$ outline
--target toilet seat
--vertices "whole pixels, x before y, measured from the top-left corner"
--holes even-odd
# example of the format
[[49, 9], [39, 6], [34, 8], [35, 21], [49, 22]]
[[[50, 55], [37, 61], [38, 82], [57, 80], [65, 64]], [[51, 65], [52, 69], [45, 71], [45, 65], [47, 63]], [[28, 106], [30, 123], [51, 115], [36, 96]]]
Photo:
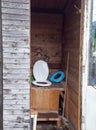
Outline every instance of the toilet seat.
[[31, 82], [35, 85], [40, 86], [50, 86], [52, 83], [49, 81], [47, 80], [42, 82], [40, 81], [41, 82], [37, 81], [35, 81]]
[[47, 80], [49, 72], [49, 68], [48, 67], [47, 62], [46, 62], [42, 60], [38, 60], [37, 63], [36, 61], [33, 67], [33, 73], [35, 80], [35, 81], [31, 82], [35, 85], [40, 86], [50, 86], [51, 84], [51, 82]]

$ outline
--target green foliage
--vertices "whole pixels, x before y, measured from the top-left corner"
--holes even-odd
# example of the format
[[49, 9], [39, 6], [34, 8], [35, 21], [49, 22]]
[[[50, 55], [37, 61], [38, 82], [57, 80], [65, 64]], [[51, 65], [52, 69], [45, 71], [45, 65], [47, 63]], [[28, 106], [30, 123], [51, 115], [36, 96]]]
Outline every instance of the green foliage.
[[33, 76], [31, 76], [30, 79], [30, 83], [33, 83], [31, 82], [35, 80]]

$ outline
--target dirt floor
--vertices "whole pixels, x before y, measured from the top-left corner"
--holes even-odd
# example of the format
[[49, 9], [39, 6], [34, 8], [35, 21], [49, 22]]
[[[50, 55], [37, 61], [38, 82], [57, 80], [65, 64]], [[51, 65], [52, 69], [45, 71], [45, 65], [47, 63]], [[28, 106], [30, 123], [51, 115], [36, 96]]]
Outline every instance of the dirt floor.
[[53, 121], [47, 122], [38, 122], [37, 125], [37, 129], [35, 130], [73, 130], [68, 121], [64, 118], [60, 117], [61, 121], [61, 124], [59, 128], [56, 123], [57, 122], [51, 122]]

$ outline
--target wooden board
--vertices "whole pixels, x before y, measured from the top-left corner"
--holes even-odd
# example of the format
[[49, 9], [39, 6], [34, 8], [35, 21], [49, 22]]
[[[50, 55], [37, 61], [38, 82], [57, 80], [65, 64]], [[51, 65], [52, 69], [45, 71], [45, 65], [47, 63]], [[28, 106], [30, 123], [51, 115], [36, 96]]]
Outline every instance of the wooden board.
[[57, 122], [57, 126], [60, 126], [60, 118], [58, 114], [59, 113], [53, 112], [50, 112], [46, 113], [38, 113], [38, 116], [37, 121], [56, 121]]
[[[5, 130], [16, 129], [20, 130], [29, 129], [30, 125], [30, 86], [29, 82], [28, 82], [30, 74], [30, 43], [29, 39], [30, 25], [30, 17], [29, 13], [30, 7], [30, 1], [28, 0], [2, 0], [0, 2], [2, 6], [1, 10], [2, 10], [2, 20], [2, 33], [3, 61], [3, 79], [2, 77], [3, 83], [3, 129]], [[2, 123], [0, 122], [0, 130], [2, 130], [2, 126], [1, 125]], [[2, 113], [2, 108], [0, 108], [0, 109]], [[0, 41], [0, 45], [1, 47], [1, 43]], [[0, 117], [1, 119], [1, 115]]]
[[31, 102], [30, 100], [31, 105], [30, 103], [31, 110], [33, 108], [35, 108], [39, 111], [57, 111], [58, 113], [59, 101], [59, 91], [58, 90], [46, 89], [42, 88], [44, 89], [40, 88], [34, 88], [36, 89], [32, 88], [31, 89], [31, 100], [30, 98]]
[[[76, 130], [80, 130], [80, 61], [80, 42], [80, 19], [81, 15], [75, 7], [74, 9], [74, 5], [75, 5], [79, 8], [81, 8], [81, 2], [80, 0], [76, 1], [72, 2], [74, 1], [69, 0], [69, 1], [66, 7], [65, 6], [64, 18], [64, 22], [63, 39], [64, 42], [63, 47], [63, 57], [65, 54], [64, 52], [69, 52], [69, 58], [68, 81], [68, 86], [67, 93], [68, 93], [67, 98], [68, 104], [67, 102], [66, 114], [68, 118]], [[73, 111], [74, 109], [74, 113]]]
[[62, 29], [62, 15], [54, 14], [48, 14], [42, 13], [44, 14], [40, 13], [39, 14], [37, 13], [32, 13], [32, 29], [31, 33], [32, 37], [31, 42], [31, 68], [33, 68], [33, 65], [36, 61], [41, 59], [46, 61], [48, 63], [50, 72], [54, 71], [54, 68], [56, 72], [56, 70], [60, 70], [61, 68], [61, 52], [62, 54], [61, 49]]

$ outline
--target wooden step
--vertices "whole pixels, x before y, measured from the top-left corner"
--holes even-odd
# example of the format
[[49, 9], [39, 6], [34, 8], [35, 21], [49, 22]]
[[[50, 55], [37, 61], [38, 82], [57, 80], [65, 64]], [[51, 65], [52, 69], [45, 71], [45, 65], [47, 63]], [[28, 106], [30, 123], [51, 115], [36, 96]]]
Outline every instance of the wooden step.
[[60, 119], [58, 113], [54, 112], [50, 112], [46, 113], [38, 113], [37, 121], [56, 121], [57, 122], [57, 126], [60, 126]]

